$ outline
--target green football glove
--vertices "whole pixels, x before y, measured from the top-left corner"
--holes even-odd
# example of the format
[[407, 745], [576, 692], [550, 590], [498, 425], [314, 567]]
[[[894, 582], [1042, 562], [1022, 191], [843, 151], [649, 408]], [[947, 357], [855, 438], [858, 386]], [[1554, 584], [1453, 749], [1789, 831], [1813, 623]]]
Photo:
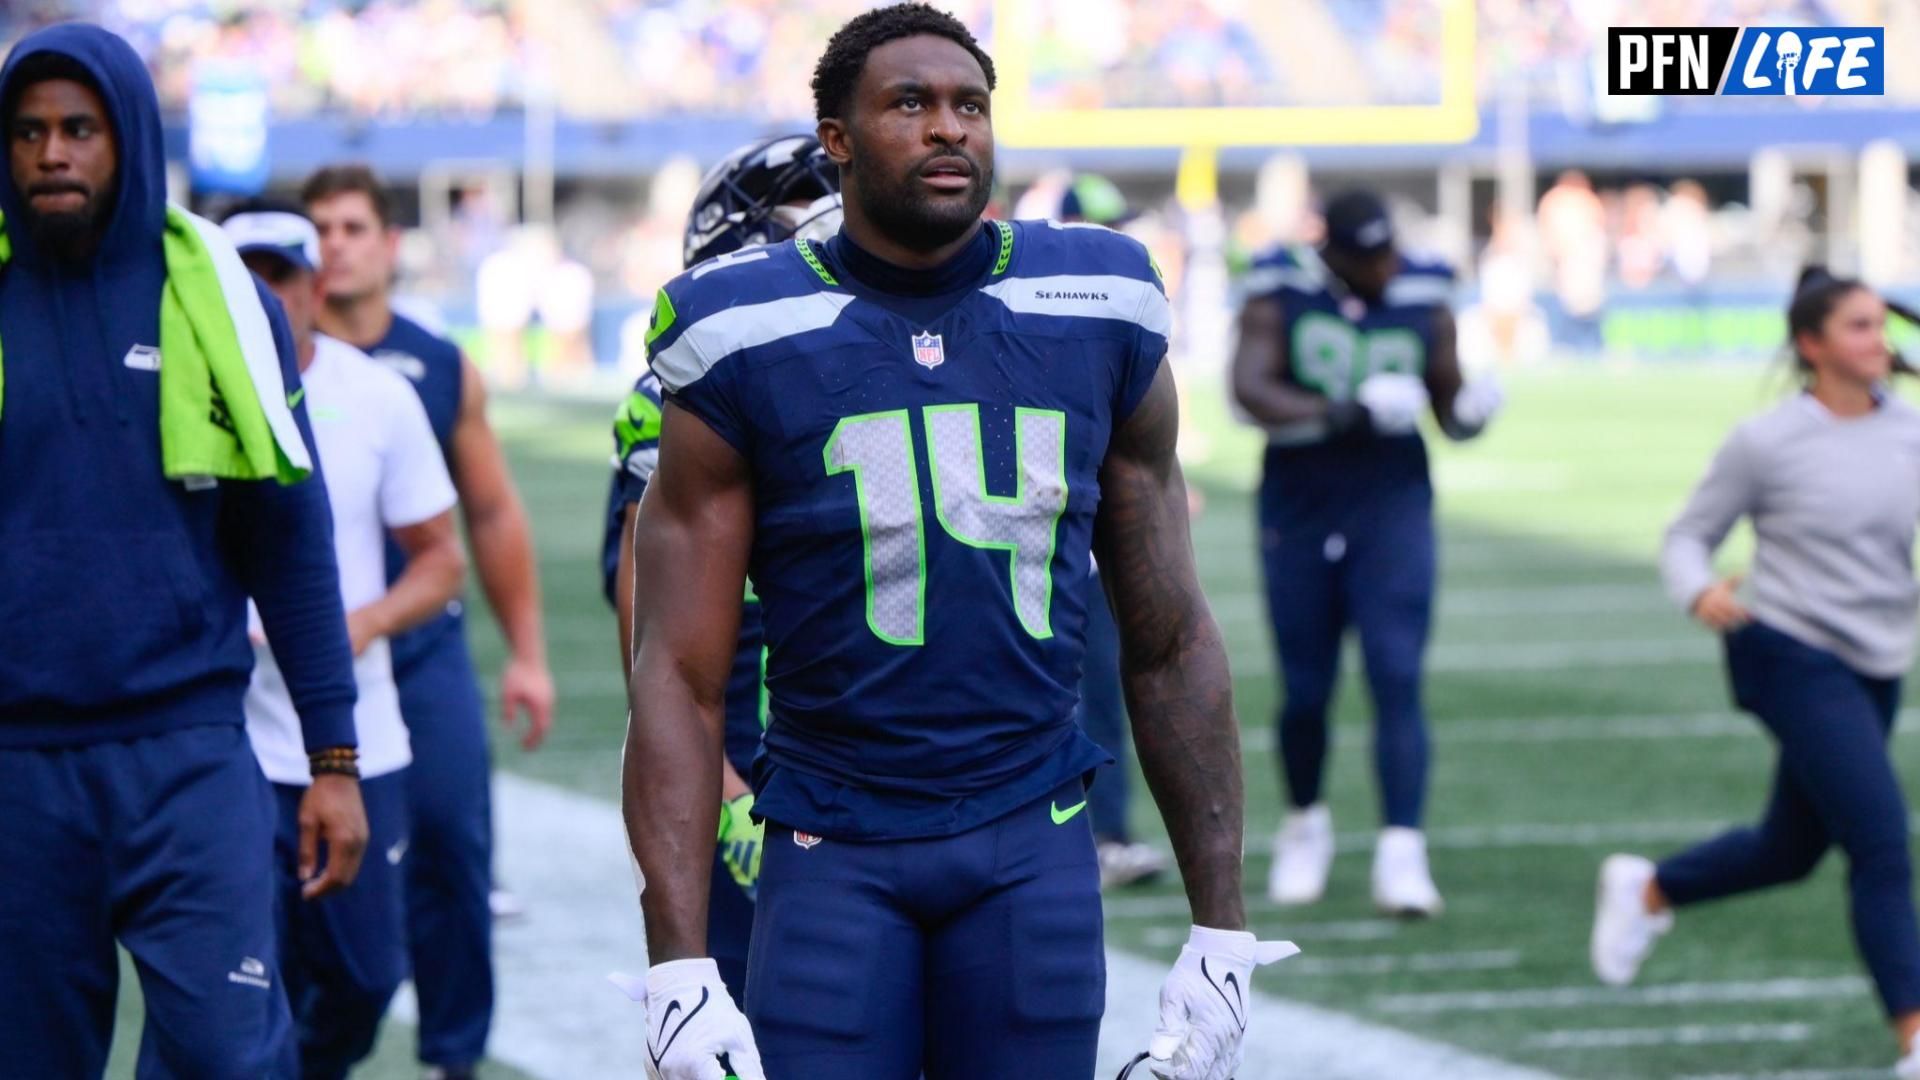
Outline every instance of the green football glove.
[[722, 859], [736, 883], [752, 898], [756, 893], [763, 852], [764, 822], [754, 822], [751, 816], [755, 797], [750, 793], [722, 803], [717, 841]]

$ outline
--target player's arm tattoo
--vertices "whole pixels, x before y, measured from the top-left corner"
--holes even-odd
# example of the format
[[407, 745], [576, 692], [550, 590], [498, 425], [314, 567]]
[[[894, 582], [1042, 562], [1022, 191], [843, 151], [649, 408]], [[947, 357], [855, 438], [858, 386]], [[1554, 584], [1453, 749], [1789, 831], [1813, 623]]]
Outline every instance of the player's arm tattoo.
[[1240, 313], [1238, 341], [1232, 363], [1232, 388], [1237, 403], [1259, 424], [1272, 428], [1324, 417], [1330, 408], [1326, 396], [1297, 387], [1285, 378], [1289, 360], [1282, 305], [1273, 297], [1258, 297], [1248, 300]]
[[742, 456], [696, 417], [671, 405], [664, 411], [660, 467], [639, 506], [632, 533], [633, 607], [638, 646], [629, 681], [630, 716], [622, 766], [622, 807], [630, 845], [646, 880], [642, 900], [651, 963], [705, 956], [709, 883], [718, 823], [725, 690], [732, 663], [754, 524], [751, 478]]
[[1449, 437], [1458, 440], [1478, 435], [1478, 429], [1469, 429], [1457, 421], [1453, 414], [1454, 401], [1464, 383], [1464, 378], [1458, 359], [1456, 322], [1451, 309], [1443, 304], [1435, 309], [1433, 324], [1433, 346], [1428, 357], [1424, 376], [1434, 416]]
[[1232, 683], [1222, 636], [1200, 588], [1189, 528], [1187, 490], [1175, 452], [1179, 410], [1171, 372], [1163, 365], [1143, 402], [1115, 433], [1100, 474], [1102, 497], [1096, 522], [1095, 546], [1102, 578], [1120, 630], [1123, 681], [1139, 762], [1168, 827], [1196, 923], [1215, 928], [1241, 930], [1245, 922], [1241, 883], [1244, 809], [1238, 726], [1232, 705]]

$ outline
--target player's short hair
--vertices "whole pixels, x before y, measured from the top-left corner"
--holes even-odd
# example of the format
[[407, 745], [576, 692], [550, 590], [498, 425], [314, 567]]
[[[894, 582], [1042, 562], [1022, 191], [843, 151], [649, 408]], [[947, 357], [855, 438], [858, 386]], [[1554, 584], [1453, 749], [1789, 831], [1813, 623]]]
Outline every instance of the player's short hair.
[[320, 201], [344, 194], [359, 193], [367, 197], [382, 228], [393, 225], [391, 199], [385, 187], [371, 167], [360, 162], [322, 167], [309, 176], [301, 189], [301, 201], [308, 206]]
[[892, 41], [920, 35], [942, 36], [966, 49], [982, 67], [990, 91], [996, 86], [994, 62], [959, 18], [921, 2], [903, 2], [865, 12], [844, 24], [830, 39], [815, 68], [812, 83], [817, 119], [843, 118], [870, 52]]

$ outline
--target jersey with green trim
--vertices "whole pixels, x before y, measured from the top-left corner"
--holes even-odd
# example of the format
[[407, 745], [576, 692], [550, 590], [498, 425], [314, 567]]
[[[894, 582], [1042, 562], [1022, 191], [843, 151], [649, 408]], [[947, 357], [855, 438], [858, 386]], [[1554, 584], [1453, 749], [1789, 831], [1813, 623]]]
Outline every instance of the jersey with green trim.
[[754, 772], [757, 812], [796, 829], [840, 840], [948, 836], [1005, 815], [1108, 760], [1073, 724], [1089, 601], [1090, 546], [1102, 465], [1112, 433], [1146, 394], [1166, 351], [1171, 313], [1156, 271], [1142, 246], [1104, 228], [994, 223], [997, 257], [942, 315], [914, 322], [827, 261], [824, 246], [799, 242], [743, 251], [702, 264], [668, 284], [657, 304], [650, 359], [670, 402], [696, 415], [743, 456], [752, 472], [756, 522], [750, 565], [767, 629], [770, 721]]
[[[620, 543], [627, 507], [639, 503], [658, 463], [662, 397], [657, 377], [649, 373], [642, 375], [616, 413], [613, 425], [614, 451], [602, 550], [603, 592], [609, 604], [614, 604]], [[764, 718], [762, 678], [763, 644], [759, 606], [750, 589], [742, 608], [734, 661], [725, 696], [725, 749], [727, 760], [744, 776], [749, 772], [760, 742]]]
[[[1381, 301], [1369, 304], [1344, 287], [1311, 247], [1284, 247], [1258, 259], [1244, 282], [1247, 296], [1272, 298], [1281, 304], [1288, 359], [1285, 378], [1296, 385], [1335, 400], [1348, 400], [1368, 377], [1384, 372], [1424, 375], [1433, 347], [1435, 311], [1448, 305], [1453, 286], [1453, 273], [1445, 264], [1404, 256]], [[1323, 423], [1273, 433], [1274, 442], [1285, 444], [1316, 442], [1327, 436]]]

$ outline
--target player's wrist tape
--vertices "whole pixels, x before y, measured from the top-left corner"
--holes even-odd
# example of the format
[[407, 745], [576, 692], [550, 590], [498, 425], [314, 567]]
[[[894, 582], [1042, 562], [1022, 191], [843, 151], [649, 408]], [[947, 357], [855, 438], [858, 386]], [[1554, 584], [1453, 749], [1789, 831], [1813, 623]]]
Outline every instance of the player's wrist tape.
[[351, 747], [334, 747], [315, 751], [309, 754], [309, 770], [311, 775], [316, 776], [325, 774], [342, 775], [359, 778], [358, 749]]

